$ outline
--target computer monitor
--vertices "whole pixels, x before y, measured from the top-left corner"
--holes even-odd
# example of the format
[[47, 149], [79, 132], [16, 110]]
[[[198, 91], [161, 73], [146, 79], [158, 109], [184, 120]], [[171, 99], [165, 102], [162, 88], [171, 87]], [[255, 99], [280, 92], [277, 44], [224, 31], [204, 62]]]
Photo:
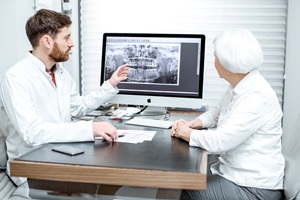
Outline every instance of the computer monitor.
[[120, 82], [117, 87], [121, 90], [117, 95], [108, 101], [108, 103], [134, 105], [161, 107], [200, 109], [202, 106], [203, 84], [204, 58], [205, 52], [205, 35], [201, 34], [157, 34], [135, 33], [104, 33], [103, 38], [100, 85], [106, 80], [110, 78], [112, 74], [120, 65], [127, 64], [130, 69], [127, 80]]

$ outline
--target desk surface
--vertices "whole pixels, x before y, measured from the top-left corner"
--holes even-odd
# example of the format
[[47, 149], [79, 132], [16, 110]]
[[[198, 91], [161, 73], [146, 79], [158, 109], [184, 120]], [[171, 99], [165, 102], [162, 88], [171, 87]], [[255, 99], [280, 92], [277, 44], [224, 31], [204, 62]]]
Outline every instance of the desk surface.
[[11, 161], [11, 174], [14, 176], [21, 176], [36, 179], [65, 181], [106, 184], [113, 185], [121, 185], [180, 189], [206, 189], [206, 172], [207, 156], [206, 152], [199, 148], [189, 147], [188, 143], [170, 136], [170, 130], [155, 129], [126, 125], [125, 127], [122, 122], [113, 122], [118, 129], [125, 129], [155, 130], [157, 131], [152, 141], [147, 141], [137, 144], [104, 142], [97, 140], [94, 142], [72, 143], [66, 144], [85, 150], [84, 154], [73, 156], [66, 155], [52, 151], [52, 147], [59, 144], [47, 144], [24, 155], [16, 159]]

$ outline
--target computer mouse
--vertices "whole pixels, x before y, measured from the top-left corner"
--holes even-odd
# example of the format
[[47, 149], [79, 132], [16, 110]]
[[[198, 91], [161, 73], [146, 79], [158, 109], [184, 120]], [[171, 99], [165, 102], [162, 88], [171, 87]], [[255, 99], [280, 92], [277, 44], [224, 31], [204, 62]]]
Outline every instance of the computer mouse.
[[126, 113], [131, 114], [135, 114], [141, 111], [140, 110], [139, 108], [131, 107], [127, 107], [126, 109]]

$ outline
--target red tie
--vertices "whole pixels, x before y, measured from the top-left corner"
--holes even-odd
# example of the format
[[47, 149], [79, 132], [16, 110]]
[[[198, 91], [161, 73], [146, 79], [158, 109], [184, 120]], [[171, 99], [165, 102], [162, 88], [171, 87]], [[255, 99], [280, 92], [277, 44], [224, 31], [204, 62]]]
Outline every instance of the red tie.
[[56, 87], [56, 84], [55, 75], [53, 71], [46, 68], [46, 72], [51, 76], [52, 81], [55, 85]]

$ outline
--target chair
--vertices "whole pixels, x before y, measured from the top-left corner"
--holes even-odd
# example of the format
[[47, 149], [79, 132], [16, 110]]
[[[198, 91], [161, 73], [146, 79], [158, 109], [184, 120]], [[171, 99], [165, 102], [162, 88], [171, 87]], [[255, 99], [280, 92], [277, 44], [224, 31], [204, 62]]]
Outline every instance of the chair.
[[292, 132], [288, 133], [283, 133], [282, 142], [283, 150], [283, 154], [285, 158], [285, 162], [286, 166], [285, 167], [284, 188], [285, 195], [287, 200], [291, 200], [293, 199], [300, 200], [300, 177], [299, 173], [300, 159], [300, 115], [299, 115]]
[[[0, 199], [3, 200], [21, 200], [30, 199], [28, 196], [29, 192], [29, 188], [27, 182], [22, 185], [18, 187], [14, 185], [14, 184], [6, 173], [6, 165], [8, 157], [7, 154], [6, 142], [7, 134], [8, 134], [4, 127], [5, 127], [5, 123], [7, 123], [7, 119], [6, 121], [1, 115], [0, 122], [0, 173]], [[5, 109], [2, 107], [0, 107], [1, 109]]]

